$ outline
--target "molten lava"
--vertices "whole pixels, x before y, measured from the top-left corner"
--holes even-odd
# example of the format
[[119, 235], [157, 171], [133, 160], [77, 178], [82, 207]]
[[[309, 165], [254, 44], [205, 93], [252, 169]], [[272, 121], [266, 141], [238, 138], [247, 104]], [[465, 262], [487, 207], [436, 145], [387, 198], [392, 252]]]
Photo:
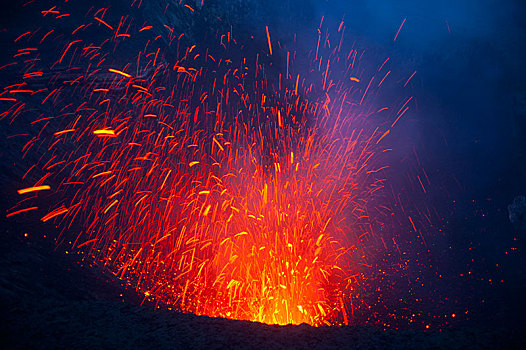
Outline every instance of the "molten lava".
[[[2, 117], [27, 118], [36, 107], [41, 112], [31, 123], [35, 137], [24, 146], [24, 153], [32, 152], [40, 158], [24, 177], [37, 176], [20, 194], [43, 195], [51, 189], [56, 195], [55, 205], [41, 221], [60, 220], [63, 230], [58, 242], [70, 242], [72, 249], [109, 270], [149, 298], [183, 312], [278, 324], [347, 324], [353, 311], [352, 295], [363, 277], [367, 261], [366, 246], [371, 234], [368, 204], [383, 186], [381, 141], [389, 132], [382, 115], [390, 110], [374, 104], [371, 97], [390, 73], [382, 66], [369, 74], [360, 63], [361, 51], [340, 52], [343, 35], [333, 43], [321, 34], [317, 49], [311, 53], [308, 69], [294, 65], [295, 51], [272, 42], [268, 26], [264, 40], [252, 42], [255, 51], [237, 44], [231, 31], [219, 37], [215, 44], [192, 43], [171, 27], [155, 29], [128, 16], [107, 18], [110, 10], [91, 8], [77, 25], [64, 33], [42, 29], [16, 38], [24, 57], [16, 57], [23, 66], [20, 83], [13, 85], [1, 96], [13, 104]], [[55, 6], [52, 12], [41, 13], [60, 22], [66, 10]], [[51, 56], [48, 50], [37, 60], [45, 45], [58, 46]], [[187, 16], [198, 15], [193, 9]], [[397, 118], [407, 111], [400, 109]]]

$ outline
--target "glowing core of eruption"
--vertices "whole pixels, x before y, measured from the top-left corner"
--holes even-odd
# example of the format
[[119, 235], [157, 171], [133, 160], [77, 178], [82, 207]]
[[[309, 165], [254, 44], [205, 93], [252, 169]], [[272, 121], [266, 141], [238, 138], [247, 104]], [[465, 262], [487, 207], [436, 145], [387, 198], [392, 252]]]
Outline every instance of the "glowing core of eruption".
[[[39, 162], [29, 172], [43, 171], [34, 186], [18, 191], [22, 194], [53, 188], [59, 196], [56, 206], [41, 221], [61, 219], [64, 229], [59, 240], [68, 240], [74, 249], [107, 269], [145, 295], [178, 311], [278, 324], [347, 324], [353, 310], [352, 293], [359, 283], [367, 259], [363, 243], [371, 233], [367, 209], [368, 202], [383, 185], [377, 158], [381, 156], [380, 140], [389, 133], [380, 125], [371, 129], [369, 119], [385, 110], [368, 105], [368, 99], [389, 74], [381, 68], [369, 77], [363, 74], [357, 49], [343, 55], [338, 47], [321, 37], [305, 77], [294, 65], [295, 52], [275, 46], [273, 52], [251, 52], [238, 46], [230, 32], [220, 37], [215, 47], [185, 44], [185, 39], [171, 28], [161, 36], [149, 26], [135, 24], [132, 17], [122, 17], [117, 26], [104, 18], [108, 9], [90, 9], [80, 26], [69, 35], [41, 30], [21, 38], [36, 46], [50, 43], [60, 46], [54, 59], [43, 63], [26, 60], [39, 52], [27, 48], [22, 83], [5, 95], [13, 102], [7, 113], [12, 119], [22, 116], [30, 103], [19, 96], [23, 88], [39, 98], [39, 105], [56, 111], [42, 116], [31, 122], [39, 136], [26, 143], [24, 150], [46, 148]], [[120, 45], [130, 40], [145, 41], [144, 46], [125, 63], [117, 53]], [[273, 60], [286, 56], [286, 72], [276, 68]], [[89, 41], [76, 36], [96, 33]], [[267, 26], [268, 50], [273, 51]], [[102, 33], [106, 33], [99, 43], [92, 42]], [[78, 235], [70, 233], [78, 226]]]

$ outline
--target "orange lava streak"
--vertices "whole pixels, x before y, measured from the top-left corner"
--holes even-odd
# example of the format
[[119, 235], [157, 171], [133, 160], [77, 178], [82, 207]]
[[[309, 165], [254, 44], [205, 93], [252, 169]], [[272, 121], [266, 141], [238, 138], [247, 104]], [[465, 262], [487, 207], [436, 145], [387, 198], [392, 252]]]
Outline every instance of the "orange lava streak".
[[47, 185], [43, 185], [41, 186], [35, 186], [27, 188], [21, 189], [17, 191], [20, 195], [33, 192], [45, 190], [49, 190], [51, 186]]
[[272, 45], [269, 32], [268, 26], [266, 26], [266, 33], [268, 41], [269, 52], [272, 57]]
[[114, 137], [116, 136], [114, 130], [100, 129], [99, 130], [95, 130], [94, 129], [93, 134], [101, 137], [105, 136]]
[[68, 209], [64, 207], [62, 207], [57, 209], [56, 209], [41, 218], [41, 221], [45, 222], [53, 218], [68, 212]]
[[98, 21], [100, 23], [104, 25], [111, 30], [113, 30], [113, 27], [108, 24], [108, 23], [101, 19], [97, 17], [94, 17], [94, 19]]
[[110, 72], [115, 73], [123, 76], [128, 78], [132, 77], [131, 75], [126, 73], [119, 70], [113, 69], [111, 68], [107, 70]]
[[28, 207], [30, 208], [26, 208], [10, 213], [9, 213], [5, 216], [8, 218], [15, 215], [25, 212], [38, 209], [38, 207]]

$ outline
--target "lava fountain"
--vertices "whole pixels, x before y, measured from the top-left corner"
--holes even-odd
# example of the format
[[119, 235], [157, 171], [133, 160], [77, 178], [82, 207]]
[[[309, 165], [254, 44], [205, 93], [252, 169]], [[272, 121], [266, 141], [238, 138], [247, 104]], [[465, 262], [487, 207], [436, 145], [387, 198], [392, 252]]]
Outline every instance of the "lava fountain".
[[[276, 324], [348, 325], [354, 309], [352, 295], [367, 274], [367, 244], [374, 240], [368, 208], [384, 187], [383, 139], [407, 109], [407, 103], [394, 114], [391, 108], [377, 105], [374, 96], [390, 73], [383, 64], [370, 72], [361, 62], [361, 50], [342, 51], [344, 24], [338, 30], [339, 37], [333, 41], [319, 29], [318, 46], [310, 52], [308, 68], [296, 63], [298, 53], [271, 39], [271, 31], [267, 26], [265, 40], [251, 39], [248, 44], [237, 43], [231, 30], [213, 40], [196, 41], [166, 24], [162, 29], [136, 21], [132, 15], [116, 16], [117, 9], [91, 7], [83, 16], [68, 12], [66, 3], [40, 11], [45, 24], [16, 38], [19, 49], [11, 65], [20, 70], [20, 81], [5, 88], [0, 99], [10, 105], [0, 117], [11, 120], [28, 120], [33, 138], [23, 146], [24, 157], [36, 160], [24, 176], [28, 186], [18, 192], [23, 196], [34, 196], [20, 202], [7, 216], [38, 209], [26, 204], [47, 193], [54, 203], [41, 220], [59, 223], [62, 230], [56, 241], [108, 270], [149, 299], [183, 312]], [[198, 16], [200, 11], [187, 5], [176, 7], [188, 17]], [[132, 2], [129, 13], [140, 10], [141, 3]]]

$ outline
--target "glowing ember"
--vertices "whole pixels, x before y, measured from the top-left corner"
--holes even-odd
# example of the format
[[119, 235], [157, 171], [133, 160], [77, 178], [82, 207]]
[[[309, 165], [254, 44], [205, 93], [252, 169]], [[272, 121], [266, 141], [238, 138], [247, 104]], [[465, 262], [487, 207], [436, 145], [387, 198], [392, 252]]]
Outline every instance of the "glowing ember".
[[[45, 153], [28, 174], [43, 173], [33, 186], [18, 191], [22, 194], [51, 189], [58, 195], [55, 206], [41, 220], [61, 220], [64, 229], [59, 241], [70, 241], [73, 248], [107, 268], [147, 297], [180, 311], [270, 323], [347, 324], [353, 311], [352, 294], [364, 275], [361, 268], [368, 262], [365, 246], [371, 232], [367, 204], [383, 186], [380, 142], [390, 131], [374, 118], [388, 109], [372, 105], [369, 98], [390, 73], [381, 67], [368, 76], [360, 63], [361, 51], [340, 52], [343, 35], [333, 43], [321, 35], [307, 71], [294, 65], [295, 52], [274, 42], [268, 26], [260, 42], [252, 42], [258, 52], [239, 46], [230, 32], [219, 37], [216, 44], [190, 44], [184, 35], [167, 26], [158, 30], [144, 23], [134, 23], [131, 17], [110, 17], [108, 9], [92, 9], [70, 31], [36, 30], [17, 37], [17, 44], [26, 45], [14, 56], [23, 68], [21, 81], [7, 88], [1, 98], [12, 105], [2, 117], [16, 118], [37, 106], [42, 114], [31, 123], [36, 135], [24, 147], [24, 152]], [[71, 15], [56, 6], [40, 13], [49, 21], [62, 21]], [[39, 46], [58, 46], [51, 60], [49, 50], [39, 58]], [[286, 66], [277, 69], [279, 57], [286, 57]], [[11, 212], [9, 216], [38, 208], [32, 207]], [[408, 110], [402, 108], [396, 116], [397, 120]], [[188, 17], [199, 11], [189, 7]], [[80, 233], [72, 234], [77, 226]]]

